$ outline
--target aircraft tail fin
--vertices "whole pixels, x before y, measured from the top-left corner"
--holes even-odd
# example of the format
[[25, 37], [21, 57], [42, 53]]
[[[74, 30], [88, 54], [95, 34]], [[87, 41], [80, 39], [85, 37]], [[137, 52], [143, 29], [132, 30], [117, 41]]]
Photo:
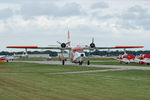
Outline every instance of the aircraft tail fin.
[[68, 29], [68, 46], [71, 46], [70, 41], [70, 33]]

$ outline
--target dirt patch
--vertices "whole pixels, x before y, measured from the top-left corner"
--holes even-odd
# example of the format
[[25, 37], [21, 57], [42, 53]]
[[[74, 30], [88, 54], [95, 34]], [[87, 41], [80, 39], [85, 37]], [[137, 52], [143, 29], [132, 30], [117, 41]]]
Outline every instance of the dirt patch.
[[5, 67], [1, 66], [0, 65], [0, 69], [5, 69]]

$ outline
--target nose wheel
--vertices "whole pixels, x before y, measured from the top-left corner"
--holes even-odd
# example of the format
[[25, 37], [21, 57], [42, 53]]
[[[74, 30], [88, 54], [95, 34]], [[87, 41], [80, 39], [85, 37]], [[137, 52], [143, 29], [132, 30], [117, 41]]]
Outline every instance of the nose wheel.
[[88, 59], [87, 64], [88, 65], [90, 65], [90, 61]]
[[81, 61], [80, 60], [79, 65], [82, 65], [83, 62]]

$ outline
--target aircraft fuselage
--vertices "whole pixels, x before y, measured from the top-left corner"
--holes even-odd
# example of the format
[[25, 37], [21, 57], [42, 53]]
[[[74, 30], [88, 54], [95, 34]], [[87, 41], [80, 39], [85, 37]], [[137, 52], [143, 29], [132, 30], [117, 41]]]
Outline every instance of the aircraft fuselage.
[[85, 58], [85, 52], [84, 52], [82, 47], [76, 47], [72, 49], [69, 55], [70, 59], [73, 63], [77, 63], [82, 64], [85, 60], [86, 56]]

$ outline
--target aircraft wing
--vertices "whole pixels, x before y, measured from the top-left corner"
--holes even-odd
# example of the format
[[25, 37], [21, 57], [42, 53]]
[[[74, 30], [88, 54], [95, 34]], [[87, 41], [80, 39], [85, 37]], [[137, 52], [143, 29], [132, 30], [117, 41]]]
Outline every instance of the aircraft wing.
[[84, 47], [85, 50], [96, 49], [125, 49], [138, 48], [143, 48], [145, 46], [116, 46], [114, 47], [93, 47], [95, 48], [88, 47]]
[[50, 46], [46, 47], [32, 46], [7, 46], [7, 48], [18, 48], [31, 49], [55, 49], [62, 50], [60, 49], [70, 50], [71, 48], [72, 47], [67, 47], [63, 48], [58, 46]]
[[127, 49], [131, 48], [129, 49], [134, 48], [143, 48], [145, 46], [116, 46], [114, 47], [96, 47], [96, 49], [124, 49], [129, 48]]
[[[45, 47], [31, 46], [7, 46], [7, 48], [19, 48], [32, 49], [56, 49], [60, 50], [64, 49], [65, 50], [71, 50], [71, 47], [67, 47], [63, 48], [58, 46], [51, 46]], [[86, 50], [97, 49], [120, 49], [133, 48], [142, 48], [145, 46], [117, 46], [113, 47], [93, 47], [95, 48], [87, 47], [82, 48]]]

